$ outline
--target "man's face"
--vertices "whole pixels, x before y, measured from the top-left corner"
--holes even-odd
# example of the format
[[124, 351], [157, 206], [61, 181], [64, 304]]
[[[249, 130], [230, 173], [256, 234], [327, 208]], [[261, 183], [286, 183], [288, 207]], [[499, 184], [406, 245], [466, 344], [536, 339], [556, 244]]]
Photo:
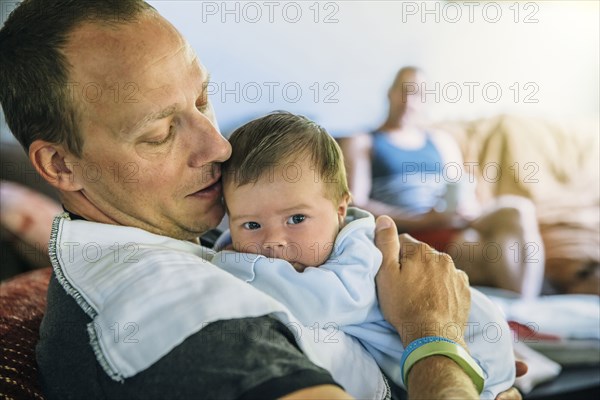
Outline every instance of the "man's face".
[[403, 71], [397, 78], [392, 88], [390, 89], [389, 96], [391, 107], [400, 110], [402, 114], [406, 114], [411, 116], [421, 113], [425, 107], [424, 101], [424, 97], [421, 92], [425, 83], [424, 77], [422, 73], [418, 71], [407, 70], [409, 71]]
[[347, 199], [343, 199], [340, 204], [336, 204], [325, 195], [325, 185], [319, 175], [306, 159], [302, 162], [298, 161], [283, 164], [267, 172], [255, 183], [250, 183], [237, 187], [231, 176], [225, 186], [225, 197], [229, 214], [229, 223], [234, 249], [241, 252], [262, 254], [268, 257], [285, 259], [301, 272], [308, 266], [319, 266], [328, 259], [333, 249], [333, 245], [346, 213]]
[[218, 224], [224, 213], [221, 198], [220, 163], [230, 156], [231, 146], [219, 133], [205, 91], [208, 76], [188, 44], [167, 21], [155, 14], [148, 14], [136, 21], [111, 27], [88, 23], [77, 28], [71, 35], [64, 52], [71, 66], [69, 79], [73, 95], [79, 110], [83, 150], [81, 158], [70, 157], [71, 168], [84, 196], [100, 211], [118, 223], [181, 239], [191, 239]]

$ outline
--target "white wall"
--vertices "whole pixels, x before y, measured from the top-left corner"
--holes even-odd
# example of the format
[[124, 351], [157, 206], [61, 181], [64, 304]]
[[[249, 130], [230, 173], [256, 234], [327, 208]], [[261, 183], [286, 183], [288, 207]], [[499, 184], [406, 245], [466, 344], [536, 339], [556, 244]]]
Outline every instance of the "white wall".
[[[407, 64], [419, 65], [427, 71], [429, 92], [426, 96], [432, 119], [474, 118], [503, 112], [560, 117], [596, 117], [599, 112], [599, 3], [595, 1], [477, 2], [324, 1], [270, 2], [174, 1], [151, 1], [153, 5], [177, 26], [192, 44], [211, 73], [213, 100], [222, 127], [225, 132], [249, 117], [276, 109], [284, 109], [304, 113], [316, 119], [334, 134], [346, 134], [378, 125], [386, 110], [386, 90], [398, 68]], [[474, 89], [470, 100], [469, 84]], [[269, 84], [274, 90], [270, 99]], [[296, 95], [298, 86], [303, 92]], [[223, 88], [231, 91], [224, 95]]]
[[[149, 1], [185, 35], [210, 71], [212, 97], [223, 132], [227, 132], [249, 118], [278, 108], [303, 113], [315, 119], [335, 134], [346, 134], [376, 126], [386, 112], [385, 93], [397, 69], [406, 64], [421, 66], [427, 71], [429, 81], [426, 88], [433, 91], [426, 95], [432, 120], [474, 118], [503, 112], [560, 117], [597, 117], [599, 112], [599, 1], [475, 2], [329, 1], [158, 1]], [[468, 84], [474, 89], [470, 100]]]

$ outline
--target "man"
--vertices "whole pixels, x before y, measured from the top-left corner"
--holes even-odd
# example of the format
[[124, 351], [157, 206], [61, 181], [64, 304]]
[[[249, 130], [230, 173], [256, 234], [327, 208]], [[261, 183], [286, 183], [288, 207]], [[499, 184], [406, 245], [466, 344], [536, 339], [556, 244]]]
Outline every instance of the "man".
[[[424, 119], [425, 97], [421, 94], [425, 84], [424, 73], [415, 67], [405, 67], [399, 70], [388, 92], [389, 106], [388, 116], [381, 126], [372, 132], [358, 135], [343, 141], [342, 145], [348, 162], [348, 178], [355, 205], [378, 215], [389, 215], [402, 232], [408, 232], [416, 238], [452, 255], [456, 264], [468, 274], [471, 284], [496, 287], [521, 293], [524, 298], [536, 297], [540, 293], [544, 275], [544, 250], [533, 203], [524, 197], [503, 195], [496, 198], [485, 208], [478, 202], [473, 193], [469, 193], [466, 171], [459, 171], [459, 181], [449, 182], [445, 175], [446, 166], [464, 166], [461, 152], [453, 137], [442, 131], [428, 129]], [[495, 260], [491, 260], [487, 250], [490, 244], [501, 250]], [[517, 245], [524, 252], [524, 256], [508, 256]]]
[[[41, 327], [37, 353], [44, 390], [48, 398], [282, 398], [290, 399], [349, 398], [335, 379], [336, 362], [356, 367], [358, 380], [367, 373], [382, 381], [356, 345], [341, 336], [342, 351], [333, 350], [327, 359], [316, 353], [332, 346], [315, 347], [291, 331], [293, 317], [266, 296], [246, 288], [205, 261], [208, 250], [194, 244], [200, 234], [217, 225], [223, 215], [219, 164], [230, 156], [230, 146], [218, 131], [205, 91], [208, 75], [186, 41], [166, 20], [144, 2], [133, 0], [97, 1], [31, 1], [23, 1], [0, 31], [0, 97], [9, 127], [25, 148], [37, 171], [58, 190], [67, 214], [55, 219], [50, 250], [55, 274], [50, 282], [47, 313]], [[384, 217], [378, 221], [377, 243], [385, 258], [377, 280], [383, 314], [402, 333], [405, 345], [427, 334], [424, 327], [464, 325], [469, 308], [468, 281], [445, 256], [419, 259], [429, 248], [404, 236], [401, 240], [417, 250], [402, 257], [402, 270], [398, 263], [399, 244], [392, 221]], [[446, 357], [430, 356], [415, 364], [407, 378], [411, 396], [423, 398], [478, 398], [472, 382], [462, 368]], [[426, 272], [435, 268], [436, 282], [428, 280]], [[357, 356], [352, 363], [345, 355]]]

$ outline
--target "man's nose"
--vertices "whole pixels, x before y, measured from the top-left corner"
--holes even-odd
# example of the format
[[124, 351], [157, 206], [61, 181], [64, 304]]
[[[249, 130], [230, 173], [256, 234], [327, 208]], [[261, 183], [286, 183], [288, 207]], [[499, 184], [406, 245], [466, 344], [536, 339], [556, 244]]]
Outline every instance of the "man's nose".
[[215, 129], [216, 133], [215, 142], [214, 156], [216, 162], [223, 162], [229, 159], [231, 155], [232, 151], [232, 147], [227, 139], [223, 137], [219, 131]]
[[192, 131], [189, 147], [192, 152], [190, 158], [190, 165], [196, 167], [205, 165], [209, 163], [217, 162], [218, 163], [226, 161], [231, 155], [231, 146], [228, 140], [224, 138], [213, 124], [208, 118], [200, 116], [194, 122], [190, 128]]

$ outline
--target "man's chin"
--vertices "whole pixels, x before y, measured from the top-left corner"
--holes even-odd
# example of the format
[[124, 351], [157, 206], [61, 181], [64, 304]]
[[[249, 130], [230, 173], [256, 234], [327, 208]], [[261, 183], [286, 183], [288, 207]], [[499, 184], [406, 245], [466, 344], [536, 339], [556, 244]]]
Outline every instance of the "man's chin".
[[194, 221], [184, 221], [188, 223], [192, 222], [195, 224], [189, 228], [194, 232], [197, 232], [200, 236], [210, 230], [216, 228], [220, 224], [223, 219], [225, 212], [224, 208], [222, 204], [218, 204], [213, 207], [209, 210], [197, 216]]

